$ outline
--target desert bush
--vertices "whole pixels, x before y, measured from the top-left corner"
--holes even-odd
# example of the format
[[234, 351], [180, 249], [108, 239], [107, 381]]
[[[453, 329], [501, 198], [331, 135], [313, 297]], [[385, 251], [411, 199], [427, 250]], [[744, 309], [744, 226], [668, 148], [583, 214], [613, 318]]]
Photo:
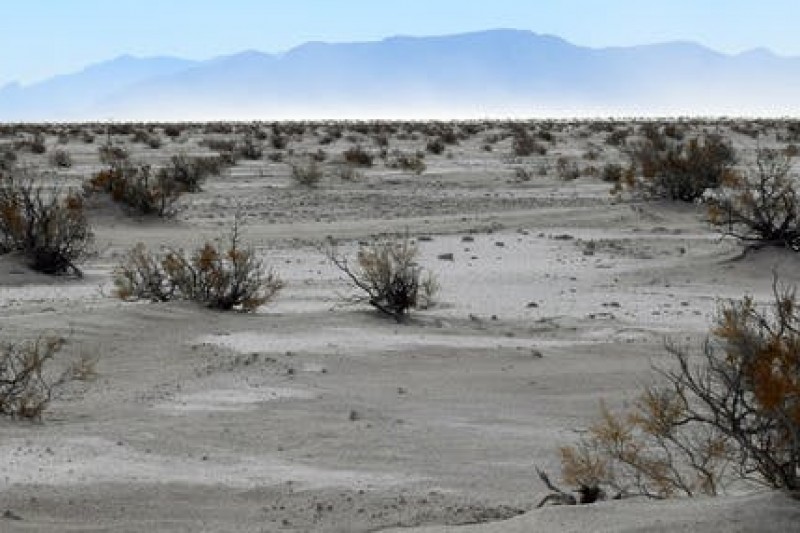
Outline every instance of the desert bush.
[[182, 132], [183, 126], [175, 124], [169, 124], [171, 125], [166, 125], [163, 129], [164, 134], [168, 137], [172, 138], [176, 138], [180, 136]]
[[372, 167], [374, 156], [359, 145], [356, 145], [344, 151], [342, 155], [345, 162], [351, 165], [362, 167]]
[[109, 168], [98, 173], [83, 186], [87, 194], [105, 193], [109, 194], [112, 200], [125, 206], [133, 212], [143, 215], [155, 215], [161, 217], [171, 217], [177, 214], [177, 202], [181, 193], [185, 191], [185, 185], [178, 182], [170, 172], [156, 172], [154, 176], [150, 166], [125, 162], [113, 165]]
[[386, 165], [389, 168], [413, 172], [418, 175], [422, 174], [427, 169], [424, 159], [424, 152], [417, 152], [413, 154], [397, 151], [395, 151], [390, 158], [387, 158]]
[[359, 172], [356, 168], [351, 165], [345, 164], [341, 164], [334, 167], [335, 171], [335, 175], [340, 179], [344, 181], [354, 182], [361, 181], [364, 177], [363, 173]]
[[0, 148], [0, 172], [5, 171], [11, 171], [16, 165], [18, 157], [16, 153], [11, 146], [4, 146]]
[[316, 160], [312, 159], [306, 164], [296, 163], [292, 165], [292, 177], [298, 184], [312, 188], [318, 186], [323, 177], [323, 172]]
[[51, 154], [50, 159], [50, 165], [61, 168], [68, 168], [72, 166], [73, 162], [70, 153], [65, 150], [61, 149], [57, 149]]
[[0, 347], [0, 414], [15, 418], [40, 419], [51, 400], [54, 388], [64, 381], [64, 377], [54, 379], [47, 376], [45, 368], [63, 347], [65, 340], [59, 337], [48, 336], [16, 344], [6, 344]]
[[736, 160], [734, 149], [719, 136], [713, 135], [691, 139], [687, 142], [672, 143], [663, 135], [647, 129], [648, 140], [635, 147], [631, 153], [632, 162], [641, 170], [642, 178], [634, 181], [634, 188], [653, 198], [661, 198], [691, 202], [697, 200], [709, 189], [716, 188], [724, 182]]
[[237, 142], [235, 151], [238, 156], [244, 159], [253, 160], [260, 160], [263, 156], [263, 149], [260, 143], [251, 135], [246, 135], [238, 144]]
[[527, 129], [519, 127], [515, 130], [512, 145], [514, 155], [518, 157], [527, 157], [533, 155], [546, 155], [547, 149], [538, 143], [533, 136], [531, 136]]
[[796, 186], [796, 177], [791, 175], [791, 159], [783, 152], [777, 150], [759, 149], [755, 166], [746, 175], [730, 174], [725, 183], [726, 188], [710, 197], [710, 221], [723, 229], [726, 234], [731, 235], [747, 243], [749, 247], [760, 247], [768, 245], [774, 245], [786, 247], [796, 251], [800, 251], [800, 200]]
[[100, 162], [105, 165], [118, 165], [128, 161], [129, 157], [127, 150], [120, 146], [116, 146], [107, 143], [100, 146], [98, 150]]
[[712, 338], [704, 342], [699, 359], [687, 349], [668, 343], [666, 348], [675, 361], [674, 367], [658, 370], [663, 382], [647, 388], [627, 412], [615, 414], [602, 406], [600, 420], [591, 427], [578, 444], [561, 448], [562, 476], [567, 483], [578, 486], [610, 488], [620, 495], [639, 494], [659, 498], [681, 495], [719, 494], [731, 480], [743, 479], [773, 488], [795, 491], [800, 488], [800, 315], [794, 290], [781, 289], [776, 280], [773, 301], [769, 309], [761, 308], [749, 297], [722, 305], [717, 316]]
[[72, 193], [62, 194], [57, 190], [46, 190], [31, 179], [8, 175], [0, 177], [0, 252], [19, 251], [25, 256], [32, 269], [48, 274], [61, 274], [72, 273], [80, 277], [82, 273], [75, 263], [87, 255], [93, 235], [84, 211], [82, 196]]
[[282, 150], [286, 148], [288, 144], [288, 139], [284, 136], [279, 134], [275, 134], [270, 138], [270, 143], [273, 148], [277, 150]]
[[41, 132], [37, 132], [31, 137], [20, 140], [15, 143], [15, 149], [20, 150], [26, 150], [34, 154], [43, 154], [47, 152], [45, 136]]
[[262, 262], [251, 247], [244, 245], [240, 242], [241, 235], [238, 218], [226, 242], [208, 243], [191, 253], [178, 250], [169, 250], [162, 254], [153, 254], [141, 244], [131, 249], [114, 271], [115, 296], [126, 300], [145, 299], [153, 301], [168, 301], [176, 299], [192, 300], [212, 309], [251, 312], [271, 301], [284, 284], [273, 271], [265, 272]]
[[132, 142], [144, 144], [153, 149], [157, 149], [162, 146], [162, 142], [161, 137], [157, 134], [153, 132], [149, 131], [145, 129], [137, 129], [132, 136]]
[[211, 150], [216, 151], [220, 153], [227, 152], [234, 152], [236, 149], [236, 143], [234, 140], [226, 139], [205, 138], [199, 144], [204, 145]]
[[573, 180], [579, 178], [581, 174], [581, 170], [577, 163], [565, 156], [560, 156], [556, 162], [556, 170], [559, 178], [566, 181]]
[[608, 134], [605, 140], [606, 144], [617, 147], [621, 147], [625, 145], [630, 131], [626, 128], [624, 129], [616, 129]]
[[601, 172], [601, 180], [612, 183], [620, 183], [622, 180], [625, 169], [624, 170], [623, 166], [615, 163], [608, 163], [603, 166]]
[[531, 170], [524, 167], [514, 167], [514, 181], [519, 183], [531, 181], [533, 174]]
[[418, 255], [418, 247], [407, 236], [400, 240], [390, 240], [378, 241], [362, 246], [357, 255], [356, 265], [351, 265], [347, 258], [339, 254], [335, 246], [331, 245], [325, 252], [329, 260], [346, 276], [350, 283], [359, 293], [346, 299], [351, 303], [367, 303], [381, 312], [393, 317], [399, 322], [407, 316], [411, 309], [428, 307], [433, 302], [433, 298], [438, 289], [438, 285], [432, 273], [426, 271], [416, 263]]
[[160, 179], [177, 183], [184, 192], [192, 193], [201, 191], [202, 184], [207, 177], [220, 174], [226, 165], [222, 158], [218, 156], [188, 156], [184, 154], [173, 155], [167, 165], [161, 168], [158, 172]]
[[446, 147], [444, 141], [439, 137], [434, 137], [436, 138], [429, 139], [426, 144], [426, 150], [430, 153], [436, 155], [441, 155], [444, 151]]

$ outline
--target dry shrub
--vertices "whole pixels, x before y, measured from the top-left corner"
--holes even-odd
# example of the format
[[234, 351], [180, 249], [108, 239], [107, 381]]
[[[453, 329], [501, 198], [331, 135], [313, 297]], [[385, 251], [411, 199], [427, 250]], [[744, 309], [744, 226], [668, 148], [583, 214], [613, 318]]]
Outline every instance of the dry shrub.
[[401, 240], [388, 240], [376, 242], [362, 246], [358, 253], [355, 267], [351, 265], [346, 257], [341, 256], [332, 244], [325, 252], [328, 258], [338, 269], [344, 273], [352, 285], [359, 293], [346, 299], [352, 303], [366, 303], [401, 322], [412, 309], [426, 307], [432, 304], [438, 285], [433, 275], [429, 272], [425, 273], [423, 268], [417, 264], [418, 248], [407, 236]]
[[426, 142], [426, 150], [430, 153], [436, 155], [441, 155], [444, 151], [446, 147], [444, 142], [439, 136], [434, 138], [430, 139]]
[[107, 143], [100, 146], [98, 150], [100, 162], [106, 165], [119, 166], [127, 162], [129, 158], [129, 155], [126, 149], [120, 146], [115, 146], [109, 143]]
[[522, 127], [515, 128], [512, 146], [514, 155], [518, 157], [527, 157], [533, 155], [546, 155], [547, 149], [538, 143], [533, 136], [531, 136], [528, 130]]
[[421, 175], [427, 168], [424, 159], [426, 153], [419, 151], [412, 154], [399, 151], [395, 151], [385, 164], [389, 168], [413, 172], [417, 175]]
[[61, 349], [65, 343], [64, 339], [50, 336], [17, 344], [6, 344], [0, 348], [0, 414], [16, 418], [40, 419], [51, 400], [54, 387], [63, 382], [65, 378], [52, 379], [45, 373], [45, 368]]
[[794, 290], [779, 289], [777, 280], [774, 287], [774, 301], [769, 310], [760, 309], [750, 297], [721, 306], [711, 340], [704, 342], [699, 364], [690, 351], [671, 344], [666, 345], [676, 362], [674, 368], [659, 370], [664, 383], [646, 389], [627, 412], [615, 414], [601, 405], [601, 418], [589, 429], [577, 445], [560, 448], [564, 482], [580, 487], [608, 487], [620, 495], [638, 494], [659, 498], [681, 495], [718, 495], [728, 481], [739, 479], [754, 481], [772, 488], [796, 491], [800, 488], [800, 316]]
[[169, 250], [160, 255], [149, 252], [141, 243], [132, 249], [114, 271], [115, 295], [124, 300], [147, 299], [153, 301], [169, 301], [175, 299], [182, 299], [194, 301], [213, 309], [226, 310], [236, 309], [245, 312], [251, 312], [271, 301], [284, 284], [274, 272], [266, 271], [252, 248], [241, 244], [238, 216], [228, 240], [224, 246], [209, 242], [190, 254], [180, 250]]
[[651, 198], [660, 198], [690, 202], [697, 200], [709, 189], [713, 189], [723, 184], [736, 160], [734, 149], [718, 135], [707, 135], [701, 138], [694, 138], [686, 142], [675, 142], [663, 135], [647, 129], [648, 140], [635, 146], [630, 155], [633, 163], [640, 169], [641, 178], [633, 181], [633, 188]]
[[208, 177], [220, 174], [226, 165], [222, 158], [218, 156], [188, 156], [184, 154], [173, 155], [167, 165], [158, 170], [160, 178], [177, 183], [184, 192], [194, 193], [202, 190], [202, 185]]
[[374, 156], [359, 145], [357, 145], [345, 150], [342, 155], [345, 162], [351, 165], [361, 167], [372, 167]]
[[98, 173], [84, 185], [85, 191], [90, 194], [97, 193], [108, 193], [112, 200], [125, 206], [135, 213], [146, 215], [155, 215], [161, 217], [171, 217], [177, 214], [177, 202], [182, 192], [186, 191], [186, 186], [176, 180], [174, 174], [167, 172], [157, 172], [154, 176], [150, 165], [140, 165], [122, 162]]
[[50, 164], [55, 167], [64, 168], [68, 168], [72, 166], [73, 162], [70, 153], [65, 150], [61, 149], [56, 149], [51, 155], [49, 159]]
[[726, 235], [731, 235], [756, 248], [768, 245], [774, 245], [786, 247], [796, 251], [800, 250], [800, 204], [794, 176], [790, 175], [791, 159], [782, 151], [762, 149], [758, 151], [755, 168], [745, 175], [730, 175], [724, 190], [710, 198], [709, 214], [711, 223], [723, 228]]
[[15, 142], [13, 147], [17, 150], [28, 151], [34, 154], [43, 154], [47, 152], [45, 136], [41, 133], [36, 133], [32, 136]]
[[316, 160], [312, 159], [305, 165], [298, 163], [292, 165], [292, 178], [299, 184], [306, 187], [313, 188], [318, 186], [323, 177], [323, 172]]
[[0, 146], [0, 172], [5, 171], [9, 171], [13, 170], [16, 166], [18, 157], [16, 153], [12, 147], [5, 145], [7, 146]]
[[237, 142], [235, 152], [238, 157], [250, 160], [260, 160], [263, 156], [263, 149], [260, 143], [252, 135], [246, 135], [238, 144]]
[[579, 166], [576, 162], [565, 156], [560, 156], [556, 162], [556, 171], [559, 178], [565, 181], [569, 181], [577, 179], [581, 176], [581, 170]]
[[0, 252], [19, 251], [23, 253], [32, 269], [48, 274], [61, 274], [72, 273], [80, 277], [82, 273], [75, 263], [85, 257], [91, 244], [93, 235], [86, 216], [82, 197], [72, 193], [62, 194], [57, 190], [47, 190], [30, 179], [21, 179], [13, 175], [0, 176]]

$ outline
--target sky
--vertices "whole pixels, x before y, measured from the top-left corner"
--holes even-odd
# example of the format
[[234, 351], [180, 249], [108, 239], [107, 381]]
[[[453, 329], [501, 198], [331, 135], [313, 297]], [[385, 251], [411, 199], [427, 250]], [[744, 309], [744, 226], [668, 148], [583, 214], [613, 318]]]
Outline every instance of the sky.
[[575, 44], [594, 47], [635, 45], [678, 40], [691, 40], [722, 52], [735, 53], [763, 46], [781, 55], [800, 56], [800, 32], [796, 31], [800, 13], [800, 0], [323, 0], [1, 0], [3, 27], [0, 38], [0, 85], [14, 81], [27, 84], [126, 54], [138, 56], [167, 55], [199, 60], [248, 50], [278, 53], [308, 41], [346, 42], [376, 40], [396, 35], [439, 35], [498, 28], [514, 28], [559, 36]]

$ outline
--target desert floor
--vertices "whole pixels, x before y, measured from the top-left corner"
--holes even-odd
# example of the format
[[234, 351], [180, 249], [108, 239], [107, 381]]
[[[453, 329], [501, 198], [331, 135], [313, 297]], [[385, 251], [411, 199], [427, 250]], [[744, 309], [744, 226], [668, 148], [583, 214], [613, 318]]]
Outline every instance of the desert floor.
[[[703, 206], [612, 197], [609, 184], [590, 174], [565, 181], [555, 169], [561, 156], [585, 168], [626, 159], [620, 150], [603, 142], [604, 134], [580, 124], [560, 127], [546, 155], [516, 158], [506, 137], [484, 150], [485, 132], [466, 137], [440, 155], [426, 154], [427, 169], [420, 176], [377, 163], [350, 182], [329, 171], [316, 190], [294, 184], [287, 162], [243, 161], [206, 181], [202, 192], [184, 196], [175, 220], [141, 219], [100, 201], [91, 207], [96, 253], [84, 263], [84, 279], [54, 278], [29, 272], [13, 254], [0, 257], [0, 336], [6, 343], [53, 333], [67, 338], [63, 360], [85, 355], [96, 359], [96, 379], [70, 382], [58, 392], [41, 423], [0, 419], [0, 513], [0, 531], [377, 531], [421, 527], [420, 531], [798, 531], [800, 507], [785, 496], [767, 492], [737, 493], [714, 499], [603, 502], [592, 506], [533, 508], [547, 492], [533, 470], [538, 465], [558, 477], [558, 446], [572, 443], [597, 414], [599, 400], [621, 407], [654, 377], [652, 365], [669, 365], [664, 339], [697, 347], [708, 332], [720, 300], [750, 294], [763, 303], [770, 300], [773, 271], [789, 284], [800, 282], [799, 259], [788, 251], [766, 250], [740, 258], [741, 246], [708, 226]], [[112, 296], [111, 271], [134, 243], [189, 249], [225, 233], [237, 208], [245, 216], [244, 236], [288, 284], [272, 303], [251, 314], [214, 312], [188, 302], [124, 302]], [[372, 236], [407, 233], [419, 243], [420, 263], [436, 274], [441, 287], [435, 304], [400, 325], [366, 307], [341, 303], [352, 290], [319, 249], [329, 236], [350, 256]], [[210, 153], [190, 130], [155, 151], [118, 134], [111, 140], [130, 149], [132, 159], [158, 164], [174, 153]], [[72, 153], [75, 165], [56, 174], [67, 186], [77, 186], [99, 168], [96, 144], [70, 139], [62, 147]], [[295, 155], [323, 148], [332, 160], [353, 142], [342, 139], [324, 147], [308, 132], [290, 138]], [[725, 129], [744, 161], [753, 154], [753, 138]], [[424, 149], [424, 139], [390, 140], [390, 149]], [[46, 156], [25, 154], [21, 164], [46, 166]], [[531, 179], [518, 179], [514, 168], [530, 168]], [[368, 137], [356, 141], [376, 152]]]

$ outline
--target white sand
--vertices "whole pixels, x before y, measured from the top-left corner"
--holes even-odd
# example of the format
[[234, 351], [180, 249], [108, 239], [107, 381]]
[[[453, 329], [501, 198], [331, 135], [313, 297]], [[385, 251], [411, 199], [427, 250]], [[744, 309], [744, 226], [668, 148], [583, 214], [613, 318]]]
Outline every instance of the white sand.
[[[10, 510], [24, 520], [0, 519], [0, 531], [381, 531], [395, 527], [430, 526], [409, 531], [521, 532], [538, 531], [800, 531], [799, 504], [779, 494], [763, 493], [696, 500], [608, 502], [586, 507], [531, 509], [546, 493], [533, 471], [534, 464], [558, 474], [557, 446], [572, 442], [595, 415], [600, 398], [619, 406], [653, 376], [650, 366], [669, 363], [662, 346], [665, 337], [696, 345], [707, 331], [720, 298], [770, 299], [773, 268], [790, 284], [800, 281], [797, 256], [773, 249], [733, 262], [740, 248], [710, 230], [699, 206], [611, 201], [606, 184], [591, 176], [564, 183], [553, 171], [558, 158], [566, 154], [582, 166], [625, 160], [618, 149], [605, 144], [603, 134], [580, 127], [561, 133], [546, 157], [514, 159], [508, 137], [484, 152], [485, 132], [449, 147], [452, 157], [427, 155], [428, 170], [420, 177], [384, 167], [379, 161], [355, 184], [328, 175], [316, 191], [294, 186], [287, 163], [246, 162], [208, 181], [203, 192], [185, 197], [178, 220], [165, 222], [132, 219], [105, 205], [93, 211], [98, 253], [87, 262], [85, 280], [53, 279], [28, 272], [14, 257], [0, 257], [0, 337], [13, 341], [51, 331], [69, 338], [61, 364], [83, 352], [99, 356], [96, 381], [72, 383], [57, 395], [42, 425], [0, 419], [0, 512]], [[225, 231], [237, 204], [246, 212], [245, 236], [289, 285], [272, 304], [251, 315], [216, 313], [188, 303], [123, 303], [109, 297], [110, 271], [118, 257], [136, 242], [190, 248]], [[442, 287], [436, 304], [401, 326], [362, 306], [342, 306], [339, 296], [351, 289], [317, 249], [328, 235], [340, 240], [342, 253], [351, 254], [373, 234], [406, 232], [419, 239], [420, 262], [434, 271]], [[135, 160], [160, 161], [177, 152], [205, 152], [197, 144], [204, 134], [194, 131], [156, 151], [127, 142]], [[98, 167], [96, 146], [72, 141], [67, 145], [77, 164], [68, 174], [75, 183]], [[294, 152], [317, 151], [319, 138], [308, 134], [290, 139]], [[423, 150], [425, 139], [393, 138], [390, 149]], [[756, 143], [748, 137], [730, 132], [740, 153], [749, 158]], [[514, 166], [531, 169], [531, 182], [513, 182]], [[350, 144], [343, 139], [322, 147], [333, 158]], [[590, 146], [603, 153], [598, 161], [580, 158]], [[22, 164], [44, 165], [46, 158], [25, 154]], [[356, 140], [373, 151], [372, 141], [355, 133]], [[549, 165], [548, 176], [537, 176], [539, 165]]]

